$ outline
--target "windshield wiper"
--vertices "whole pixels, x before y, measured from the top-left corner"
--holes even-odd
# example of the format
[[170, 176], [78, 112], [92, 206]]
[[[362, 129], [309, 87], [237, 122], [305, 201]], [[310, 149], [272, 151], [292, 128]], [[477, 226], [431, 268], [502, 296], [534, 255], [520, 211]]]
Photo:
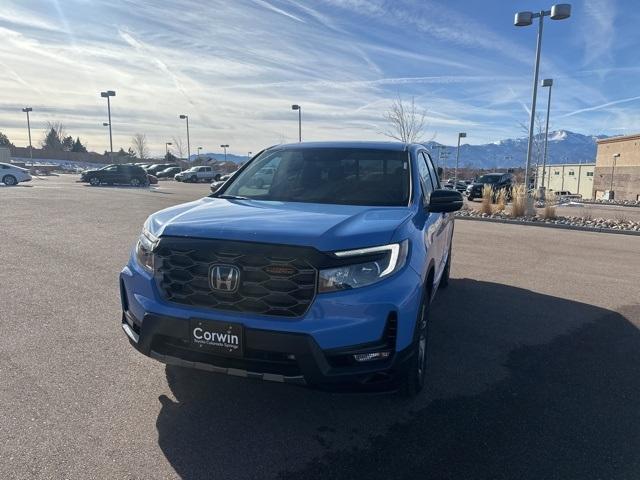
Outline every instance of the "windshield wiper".
[[248, 200], [248, 197], [233, 195], [223, 194], [218, 196], [215, 198], [229, 199], [244, 200]]

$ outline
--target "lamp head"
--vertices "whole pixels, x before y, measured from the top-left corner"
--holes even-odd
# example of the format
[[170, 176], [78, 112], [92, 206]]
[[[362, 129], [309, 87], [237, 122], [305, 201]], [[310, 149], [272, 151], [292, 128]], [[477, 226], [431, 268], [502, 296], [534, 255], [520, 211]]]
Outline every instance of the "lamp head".
[[300, 108], [300, 105], [295, 104], [291, 106], [292, 110], [300, 110], [301, 106]]
[[26, 107], [21, 110], [26, 113], [32, 111], [32, 108], [30, 107]]
[[459, 138], [466, 138], [467, 134], [464, 132], [460, 132], [459, 134]]
[[188, 118], [187, 115], [182, 114], [180, 115], [179, 116], [180, 119], [184, 119]]
[[534, 13], [529, 11], [525, 11], [523, 12], [519, 12], [515, 14], [514, 23], [514, 25], [519, 27], [522, 26], [528, 26], [532, 24], [533, 14]]
[[571, 4], [557, 4], [552, 6], [550, 18], [553, 20], [562, 20], [570, 17], [571, 13]]
[[544, 79], [543, 81], [542, 79], [541, 86], [544, 87], [551, 87], [553, 84], [553, 79]]

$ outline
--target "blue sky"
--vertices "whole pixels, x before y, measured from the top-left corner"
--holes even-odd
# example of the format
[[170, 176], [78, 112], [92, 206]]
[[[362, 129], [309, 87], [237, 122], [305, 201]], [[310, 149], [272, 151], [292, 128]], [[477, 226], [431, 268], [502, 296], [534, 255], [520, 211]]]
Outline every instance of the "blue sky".
[[[309, 140], [354, 139], [380, 139], [385, 128], [383, 114], [395, 96], [413, 97], [428, 116], [428, 137], [443, 143], [454, 144], [457, 131], [467, 131], [469, 143], [485, 143], [523, 134], [520, 124], [527, 121], [530, 102], [536, 27], [516, 28], [512, 23], [516, 10], [538, 10], [552, 5], [538, 1], [320, 0], [147, 1], [109, 0], [2, 0], [0, 11], [0, 113], [0, 128], [19, 146], [28, 142], [22, 106], [31, 105], [34, 140], [40, 140], [47, 121], [62, 121], [69, 133], [87, 140], [91, 149], [101, 151], [107, 148], [106, 105], [99, 92], [110, 88], [118, 92], [112, 106], [115, 147], [128, 147], [133, 133], [146, 133], [155, 155], [164, 152], [164, 142], [185, 137], [184, 122], [177, 118], [181, 112], [190, 116], [192, 153], [198, 145], [211, 152], [222, 143], [231, 144], [230, 151], [241, 154], [280, 142], [297, 140], [297, 115], [289, 107], [294, 102], [303, 106], [303, 138]], [[637, 46], [640, 11], [635, 0], [582, 0], [573, 2], [573, 16], [567, 21], [545, 21], [541, 76], [555, 78], [551, 127], [585, 133], [613, 135], [640, 131], [640, 53]], [[544, 93], [537, 107], [543, 110], [547, 100]]]

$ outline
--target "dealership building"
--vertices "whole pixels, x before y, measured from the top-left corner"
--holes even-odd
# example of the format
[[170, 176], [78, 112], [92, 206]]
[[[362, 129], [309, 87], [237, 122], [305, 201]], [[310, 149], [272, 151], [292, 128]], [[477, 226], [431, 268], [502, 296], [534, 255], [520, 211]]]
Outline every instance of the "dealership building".
[[[567, 191], [573, 194], [581, 194], [583, 199], [589, 199], [593, 198], [594, 184], [594, 172], [596, 165], [595, 163], [570, 163], [566, 164], [547, 165], [544, 174], [544, 185], [547, 190], [558, 192], [561, 191]], [[543, 172], [543, 167], [539, 165], [537, 174], [540, 184], [542, 184]]]
[[599, 199], [605, 196], [605, 192], [612, 191], [615, 200], [640, 200], [640, 134], [635, 134], [602, 139], [597, 141], [597, 153], [594, 177], [594, 196]]

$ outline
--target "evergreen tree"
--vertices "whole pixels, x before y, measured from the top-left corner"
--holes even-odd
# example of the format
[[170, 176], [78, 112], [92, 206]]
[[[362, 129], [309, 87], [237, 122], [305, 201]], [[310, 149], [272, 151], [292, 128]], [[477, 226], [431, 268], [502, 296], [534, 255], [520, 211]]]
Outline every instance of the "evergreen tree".
[[86, 146], [82, 144], [79, 137], [77, 137], [71, 149], [72, 152], [80, 152], [84, 153], [87, 152]]
[[4, 133], [0, 132], [0, 147], [13, 147], [13, 145], [8, 138]]
[[42, 144], [43, 149], [48, 150], [55, 150], [59, 151], [63, 149], [61, 140], [56, 129], [52, 127], [46, 134]]
[[64, 151], [71, 151], [73, 147], [74, 143], [72, 136], [68, 135], [70, 136], [65, 136], [62, 140], [61, 144]]

